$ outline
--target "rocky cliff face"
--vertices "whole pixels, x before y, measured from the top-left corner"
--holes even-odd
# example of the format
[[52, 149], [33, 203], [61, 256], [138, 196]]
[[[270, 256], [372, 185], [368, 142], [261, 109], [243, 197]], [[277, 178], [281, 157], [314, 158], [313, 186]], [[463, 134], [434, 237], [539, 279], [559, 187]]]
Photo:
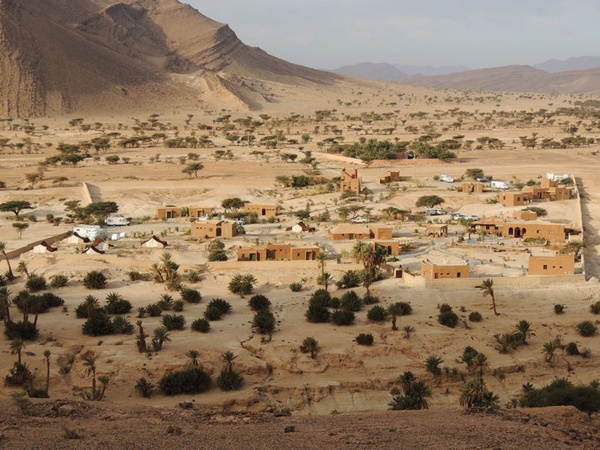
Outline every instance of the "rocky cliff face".
[[120, 108], [141, 108], [157, 103], [187, 101], [202, 95], [197, 87], [199, 79], [208, 78], [203, 85], [214, 87], [214, 93], [225, 92], [250, 108], [261, 108], [261, 92], [251, 92], [243, 79], [262, 79], [294, 84], [331, 83], [337, 79], [335, 75], [291, 64], [273, 57], [259, 49], [245, 46], [229, 27], [204, 16], [191, 7], [174, 0], [127, 0], [120, 2], [104, 0], [0, 0], [0, 115], [18, 117], [62, 114], [80, 110], [111, 111]]

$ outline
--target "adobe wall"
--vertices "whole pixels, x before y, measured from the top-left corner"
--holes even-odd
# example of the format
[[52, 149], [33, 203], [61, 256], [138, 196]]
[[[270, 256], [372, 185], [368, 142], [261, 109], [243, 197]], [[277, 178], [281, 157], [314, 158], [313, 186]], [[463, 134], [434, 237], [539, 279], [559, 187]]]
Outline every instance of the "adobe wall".
[[[583, 274], [576, 275], [554, 276], [537, 276], [515, 277], [499, 277], [493, 278], [495, 288], [518, 290], [522, 290], [530, 288], [544, 287], [565, 284], [572, 284], [584, 282], [585, 278]], [[403, 273], [403, 280], [406, 286], [430, 289], [459, 290], [475, 289], [477, 285], [480, 285], [484, 278], [435, 279], [429, 280], [422, 277]]]
[[82, 182], [82, 198], [83, 196], [82, 206], [86, 206], [90, 204], [94, 203], [88, 184], [86, 182]]
[[72, 234], [72, 231], [68, 231], [53, 236], [36, 241], [25, 246], [14, 250], [10, 252], [6, 252], [9, 259], [12, 259], [17, 257], [24, 253], [31, 251], [34, 247], [40, 244], [45, 241], [49, 245], [53, 245], [54, 243], [64, 239], [68, 237]]

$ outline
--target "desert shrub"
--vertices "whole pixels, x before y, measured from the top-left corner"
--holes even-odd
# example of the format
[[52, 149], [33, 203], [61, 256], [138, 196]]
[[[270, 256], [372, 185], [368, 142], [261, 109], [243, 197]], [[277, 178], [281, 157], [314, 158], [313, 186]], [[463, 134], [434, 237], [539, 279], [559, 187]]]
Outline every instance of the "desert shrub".
[[91, 318], [90, 316], [82, 326], [82, 330], [85, 335], [97, 336], [108, 335], [113, 333], [114, 331], [112, 322], [109, 316], [105, 312], [96, 310], [95, 314]]
[[352, 270], [350, 270], [345, 272], [342, 276], [342, 278], [335, 283], [338, 289], [345, 289], [357, 287], [361, 284], [361, 278], [359, 272]]
[[200, 303], [201, 299], [201, 293], [197, 290], [187, 287], [182, 287], [181, 290], [181, 299], [189, 303], [195, 304]]
[[449, 311], [441, 312], [438, 316], [438, 322], [444, 326], [452, 328], [455, 328], [459, 321], [459, 317], [451, 310]]
[[266, 296], [258, 294], [251, 297], [248, 302], [249, 307], [254, 311], [258, 311], [264, 309], [269, 309], [271, 305], [270, 301]]
[[374, 340], [373, 335], [370, 333], [362, 333], [357, 336], [356, 337], [355, 339], [358, 345], [369, 346], [373, 344]]
[[172, 308], [174, 312], [180, 312], [184, 310], [184, 301], [182, 300], [176, 300], [173, 302], [173, 306]]
[[523, 345], [523, 337], [521, 333], [514, 331], [516, 332], [505, 333], [493, 335], [496, 342], [495, 347], [498, 352], [502, 354], [506, 354], [517, 348], [521, 345]]
[[302, 290], [303, 286], [303, 284], [299, 282], [294, 282], [290, 284], [289, 287], [292, 292], [299, 292]]
[[441, 314], [442, 313], [452, 311], [452, 307], [448, 304], [444, 303], [445, 304], [438, 305], [438, 308]]
[[330, 301], [329, 302], [329, 308], [338, 309], [341, 307], [341, 302], [340, 298], [336, 297], [332, 297]]
[[130, 334], [133, 332], [134, 328], [133, 324], [124, 316], [120, 315], [116, 315], [118, 316], [113, 317], [112, 322], [113, 333], [120, 334]]
[[318, 289], [312, 294], [309, 300], [309, 305], [316, 305], [326, 307], [330, 307], [331, 297], [330, 293], [324, 289]]
[[183, 394], [195, 394], [205, 392], [210, 388], [211, 380], [210, 375], [200, 368], [195, 367], [185, 369], [171, 372], [164, 375], [159, 382], [160, 389], [163, 394], [169, 396]]
[[26, 282], [26, 288], [31, 292], [38, 292], [47, 289], [47, 282], [44, 276], [33, 274], [29, 276]]
[[317, 354], [320, 349], [318, 342], [315, 338], [311, 337], [306, 337], [302, 342], [300, 349], [302, 353], [310, 353], [311, 358], [315, 358]]
[[363, 298], [363, 303], [366, 305], [370, 305], [379, 303], [379, 297], [369, 294], [370, 295], [365, 295]]
[[208, 320], [203, 318], [201, 318], [193, 321], [191, 325], [191, 329], [194, 331], [203, 333], [207, 333], [210, 329], [210, 324]]
[[561, 304], [554, 304], [554, 310], [555, 314], [563, 314], [565, 309], [565, 305]]
[[109, 314], [128, 314], [131, 310], [133, 306], [129, 301], [124, 299], [117, 293], [113, 292], [108, 294], [106, 298], [107, 303], [105, 307], [105, 311]]
[[201, 280], [201, 276], [199, 272], [194, 270], [188, 272], [187, 276], [190, 283], [196, 283], [200, 281]]
[[382, 322], [387, 320], [387, 312], [385, 308], [381, 306], [375, 305], [377, 306], [374, 306], [368, 311], [367, 316], [368, 320], [375, 322]]
[[141, 397], [146, 398], [150, 398], [154, 390], [154, 384], [144, 378], [137, 379], [135, 386], [135, 390]]
[[310, 304], [306, 312], [305, 316], [308, 321], [312, 323], [322, 323], [329, 322], [331, 314], [327, 307], [317, 304]]
[[590, 311], [594, 314], [600, 314], [600, 301], [598, 302], [596, 302], [590, 305]]
[[231, 310], [232, 308], [230, 303], [222, 299], [219, 298], [213, 299], [208, 303], [207, 307], [214, 308], [221, 312], [222, 315], [228, 314]]
[[54, 294], [48, 292], [43, 294], [40, 297], [44, 303], [48, 308], [64, 306], [64, 299]]
[[107, 281], [106, 277], [102, 272], [98, 271], [89, 271], [85, 276], [83, 280], [84, 286], [88, 289], [102, 289], [106, 287]]
[[443, 363], [443, 359], [435, 355], [431, 355], [425, 360], [425, 365], [426, 371], [432, 374], [437, 377], [442, 374], [441, 364]]
[[168, 311], [173, 309], [173, 297], [169, 294], [162, 294], [159, 301], [157, 303], [163, 311]]
[[228, 288], [232, 293], [240, 295], [242, 298], [247, 295], [251, 294], [257, 281], [255, 277], [251, 274], [237, 274], [232, 277], [229, 284]]
[[481, 322], [483, 319], [481, 313], [477, 312], [478, 311], [474, 311], [469, 314], [469, 321], [474, 322]]
[[574, 356], [576, 356], [580, 354], [580, 352], [578, 348], [577, 343], [573, 342], [569, 342], [565, 347], [565, 351], [567, 355]]
[[6, 323], [4, 331], [5, 336], [10, 340], [19, 339], [24, 340], [22, 341], [32, 340], [36, 338], [38, 334], [38, 330], [35, 324], [28, 322], [19, 321], [17, 322], [10, 321]]
[[243, 385], [244, 380], [242, 375], [238, 372], [232, 369], [223, 368], [221, 371], [217, 379], [217, 383], [220, 389], [224, 391], [232, 391], [241, 389]]
[[155, 303], [147, 306], [146, 309], [147, 314], [151, 317], [157, 317], [161, 315], [163, 311], [159, 304]]
[[252, 326], [253, 330], [261, 334], [266, 334], [270, 335], [274, 332], [275, 328], [276, 321], [274, 315], [268, 310], [264, 309], [257, 312], [254, 317], [252, 322]]
[[29, 383], [33, 380], [33, 376], [30, 371], [27, 365], [22, 363], [15, 363], [5, 378], [5, 384], [9, 386], [21, 386], [25, 385]]
[[401, 315], [404, 316], [412, 314], [413, 310], [411, 305], [407, 302], [401, 301], [402, 302], [397, 302], [401, 311]]
[[584, 337], [589, 337], [595, 335], [597, 331], [597, 327], [596, 326], [593, 322], [589, 321], [583, 321], [577, 324], [577, 329], [580, 335]]
[[224, 314], [223, 313], [218, 307], [212, 306], [207, 306], [203, 314], [205, 319], [211, 321], [216, 321], [221, 320]]
[[59, 288], [63, 287], [67, 285], [69, 279], [67, 276], [58, 274], [51, 277], [50, 278], [50, 286], [53, 288]]
[[360, 311], [363, 305], [362, 299], [360, 297], [355, 291], [348, 291], [343, 294], [340, 301], [340, 307], [345, 310], [356, 312]]
[[529, 389], [521, 398], [519, 402], [520, 406], [525, 407], [571, 406], [572, 406], [588, 414], [589, 416], [600, 411], [600, 390], [590, 386], [574, 386], [568, 381], [558, 379], [540, 389]]
[[355, 314], [351, 311], [342, 309], [338, 309], [331, 314], [331, 321], [336, 325], [340, 326], [344, 326], [353, 325], [355, 318]]
[[142, 276], [140, 272], [136, 271], [131, 271], [129, 272], [128, 273], [128, 277], [130, 281], [137, 281], [141, 280]]
[[184, 329], [185, 325], [185, 319], [183, 315], [167, 314], [162, 317], [162, 324], [166, 329], [170, 331], [175, 330], [180, 330]]

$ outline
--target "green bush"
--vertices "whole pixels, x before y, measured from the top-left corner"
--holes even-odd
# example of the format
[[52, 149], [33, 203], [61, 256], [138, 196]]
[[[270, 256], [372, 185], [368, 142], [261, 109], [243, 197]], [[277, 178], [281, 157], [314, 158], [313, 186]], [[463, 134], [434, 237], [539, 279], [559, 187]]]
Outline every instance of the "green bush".
[[478, 311], [474, 311], [469, 314], [469, 321], [474, 322], [481, 322], [483, 319], [481, 313], [477, 312]]
[[121, 315], [116, 315], [118, 316], [113, 317], [112, 322], [113, 333], [120, 334], [130, 334], [134, 331], [134, 327], [127, 318]]
[[26, 288], [31, 292], [38, 292], [47, 289], [47, 282], [44, 276], [33, 274], [29, 276], [26, 282]]
[[146, 309], [147, 314], [151, 317], [157, 317], [161, 315], [163, 311], [159, 304], [155, 303], [147, 306]]
[[565, 309], [565, 305], [561, 304], [554, 304], [554, 310], [555, 314], [563, 314]]
[[91, 317], [87, 319], [85, 323], [82, 326], [82, 330], [84, 334], [94, 336], [99, 336], [112, 334], [114, 330], [112, 322], [109, 316], [105, 312], [96, 310], [95, 314]]
[[330, 321], [331, 314], [327, 307], [317, 304], [314, 305], [310, 304], [305, 314], [307, 321], [314, 323], [325, 323]]
[[259, 295], [255, 295], [249, 299], [248, 303], [250, 308], [255, 312], [264, 309], [269, 309], [271, 305], [270, 301], [266, 296], [258, 294]]
[[15, 363], [5, 378], [5, 384], [9, 386], [23, 386], [33, 381], [33, 376], [30, 371], [27, 365], [22, 363]]
[[348, 291], [343, 294], [340, 301], [340, 307], [345, 310], [355, 312], [361, 311], [363, 304], [361, 297], [354, 291]]
[[590, 337], [596, 334], [597, 330], [596, 326], [593, 322], [589, 321], [583, 321], [577, 324], [577, 329], [580, 335], [584, 337]]
[[67, 276], [58, 274], [51, 277], [50, 278], [50, 286], [53, 288], [59, 288], [63, 287], [67, 285], [69, 279]]
[[232, 391], [241, 389], [243, 385], [244, 380], [241, 374], [234, 370], [229, 370], [225, 367], [220, 373], [217, 379], [217, 383], [220, 389], [224, 391]]
[[159, 382], [159, 386], [162, 393], [168, 396], [184, 394], [195, 394], [205, 392], [210, 388], [211, 382], [211, 377], [204, 371], [201, 368], [196, 367], [170, 372], [164, 375]]
[[102, 289], [106, 287], [107, 281], [106, 277], [102, 272], [98, 271], [89, 271], [85, 276], [83, 280], [84, 286], [88, 289]]
[[173, 302], [173, 306], [172, 308], [174, 312], [179, 312], [183, 311], [184, 307], [184, 301], [182, 300], [176, 300]]
[[6, 323], [4, 331], [5, 336], [10, 340], [19, 339], [24, 340], [22, 341], [32, 340], [36, 338], [38, 334], [38, 329], [33, 323], [29, 322], [18, 321], [17, 322], [10, 321]]
[[438, 316], [438, 322], [446, 327], [455, 328], [459, 321], [459, 318], [453, 311], [449, 310], [451, 311], [441, 312]]
[[302, 290], [303, 286], [303, 284], [299, 282], [294, 282], [289, 285], [290, 290], [293, 292], [299, 292]]
[[344, 326], [353, 325], [355, 318], [355, 314], [351, 311], [341, 309], [334, 311], [331, 315], [331, 321], [336, 325], [340, 326]]
[[141, 379], [138, 379], [135, 385], [135, 390], [138, 394], [139, 395], [144, 398], [150, 398], [154, 390], [154, 384], [150, 382], [144, 378], [139, 378]]
[[326, 307], [326, 308], [331, 306], [330, 301], [331, 303], [331, 294], [324, 289], [319, 289], [313, 292], [309, 300], [309, 305], [316, 305]]
[[452, 307], [448, 304], [444, 303], [445, 304], [438, 305], [438, 308], [441, 314], [442, 313], [452, 311]]
[[521, 407], [537, 407], [560, 406], [573, 406], [590, 416], [600, 411], [600, 390], [590, 386], [573, 386], [572, 383], [561, 380], [556, 380], [550, 384], [540, 389], [531, 389], [523, 395], [519, 402]]
[[600, 314], [600, 301], [598, 302], [596, 302], [590, 305], [590, 311], [594, 314]]
[[129, 272], [128, 273], [128, 277], [130, 281], [137, 281], [141, 280], [142, 276], [140, 272], [136, 271], [131, 271]]
[[377, 306], [374, 306], [368, 311], [367, 316], [368, 320], [375, 322], [382, 322], [386, 321], [388, 316], [385, 308], [381, 306], [375, 305]]
[[123, 299], [119, 294], [113, 292], [107, 295], [106, 299], [107, 303], [105, 307], [105, 311], [109, 314], [127, 314], [131, 311], [133, 307], [131, 303], [127, 300]]
[[195, 304], [200, 303], [202, 296], [201, 298], [201, 293], [197, 290], [187, 287], [183, 287], [181, 290], [181, 299], [189, 303]]
[[345, 272], [340, 280], [335, 283], [338, 289], [347, 289], [357, 287], [361, 284], [361, 278], [359, 272], [352, 270], [350, 270]]
[[254, 317], [252, 322], [252, 326], [253, 330], [261, 334], [266, 334], [270, 335], [274, 332], [275, 328], [276, 321], [274, 315], [268, 310], [263, 309], [257, 312]]
[[175, 330], [180, 330], [184, 329], [185, 325], [185, 319], [183, 315], [167, 314], [162, 317], [162, 324], [166, 329], [170, 331]]
[[411, 307], [410, 303], [401, 301], [397, 303], [399, 306], [401, 310], [401, 315], [404, 316], [412, 314], [413, 310], [412, 305]]
[[373, 335], [370, 333], [362, 333], [355, 337], [357, 344], [365, 346], [370, 346], [373, 344], [374, 340]]
[[203, 314], [205, 319], [211, 321], [216, 321], [221, 320], [224, 314], [221, 309], [215, 306], [207, 306]]
[[380, 300], [379, 297], [369, 294], [370, 295], [365, 295], [365, 297], [363, 297], [363, 303], [366, 305], [370, 305], [379, 303]]
[[203, 318], [201, 318], [193, 321], [191, 325], [191, 330], [203, 333], [207, 333], [210, 329], [210, 325], [209, 321]]
[[576, 343], [574, 342], [569, 342], [565, 347], [565, 351], [567, 355], [574, 356], [576, 356], [580, 354], [580, 352]]
[[208, 303], [207, 307], [210, 308], [214, 308], [219, 311], [223, 315], [227, 314], [232, 311], [231, 310], [232, 308], [230, 303], [222, 299], [219, 298], [213, 299]]

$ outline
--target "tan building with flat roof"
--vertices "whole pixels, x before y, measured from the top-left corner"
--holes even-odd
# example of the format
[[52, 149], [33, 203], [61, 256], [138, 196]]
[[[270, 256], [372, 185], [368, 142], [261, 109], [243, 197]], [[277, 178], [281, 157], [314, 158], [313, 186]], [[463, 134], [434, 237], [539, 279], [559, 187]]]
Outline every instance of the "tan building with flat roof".
[[530, 255], [528, 267], [528, 275], [552, 275], [556, 276], [563, 275], [573, 275], [575, 270], [575, 263], [574, 254], [557, 254], [553, 256], [538, 256]]
[[214, 213], [214, 208], [210, 207], [190, 207], [189, 210], [189, 217], [194, 218], [204, 217], [209, 216], [209, 217], [213, 215]]
[[361, 193], [362, 188], [361, 184], [361, 180], [358, 176], [358, 170], [354, 168], [353, 169], [343, 168], [341, 174], [341, 191], [342, 193], [350, 191], [357, 195]]
[[275, 204], [267, 204], [249, 203], [244, 206], [244, 211], [247, 213], [256, 213], [259, 218], [273, 218], [277, 216], [278, 212], [278, 206]]
[[395, 182], [407, 181], [411, 179], [411, 177], [409, 176], [401, 176], [399, 171], [388, 171], [385, 175], [379, 178], [379, 183], [382, 184], [387, 184]]
[[507, 222], [503, 223], [499, 231], [502, 236], [509, 238], [520, 238], [524, 239], [528, 238], [533, 239], [544, 239], [553, 242], [564, 242], [568, 237], [564, 225], [551, 223], [537, 222]]
[[479, 182], [463, 182], [462, 185], [462, 192], [466, 194], [479, 194], [483, 193], [484, 186], [483, 183]]
[[376, 239], [392, 239], [393, 235], [393, 227], [386, 225], [374, 224], [369, 226], [371, 233], [371, 238]]
[[365, 225], [361, 224], [350, 224], [342, 223], [333, 228], [330, 233], [333, 240], [354, 240], [371, 239], [371, 231], [369, 227]]
[[267, 244], [269, 245], [246, 247], [239, 247], [237, 261], [280, 261], [287, 260], [296, 261], [300, 260], [305, 261], [310, 261], [315, 260], [320, 252], [320, 248], [316, 246], [306, 247], [294, 247], [290, 244]]
[[468, 278], [470, 277], [470, 268], [468, 263], [464, 262], [460, 264], [436, 264], [428, 260], [424, 260], [422, 263], [422, 267], [421, 274], [423, 278], [431, 280], [436, 279], [445, 279]]
[[183, 208], [177, 207], [159, 207], [157, 210], [157, 218], [160, 219], [165, 219], [178, 218], [183, 216]]
[[231, 238], [237, 235], [237, 230], [236, 223], [234, 222], [215, 220], [199, 220], [191, 223], [191, 235], [196, 238], [200, 239], [209, 238]]
[[409, 242], [405, 242], [396, 240], [379, 240], [374, 242], [375, 245], [381, 247], [386, 248], [388, 256], [397, 256], [402, 253], [403, 250], [409, 247]]
[[504, 206], [523, 206], [527, 203], [526, 196], [523, 192], [499, 192], [499, 202]]
[[524, 221], [536, 220], [538, 216], [535, 211], [523, 210], [520, 211], [514, 211], [513, 214], [513, 218], [514, 218], [518, 220], [526, 220]]

